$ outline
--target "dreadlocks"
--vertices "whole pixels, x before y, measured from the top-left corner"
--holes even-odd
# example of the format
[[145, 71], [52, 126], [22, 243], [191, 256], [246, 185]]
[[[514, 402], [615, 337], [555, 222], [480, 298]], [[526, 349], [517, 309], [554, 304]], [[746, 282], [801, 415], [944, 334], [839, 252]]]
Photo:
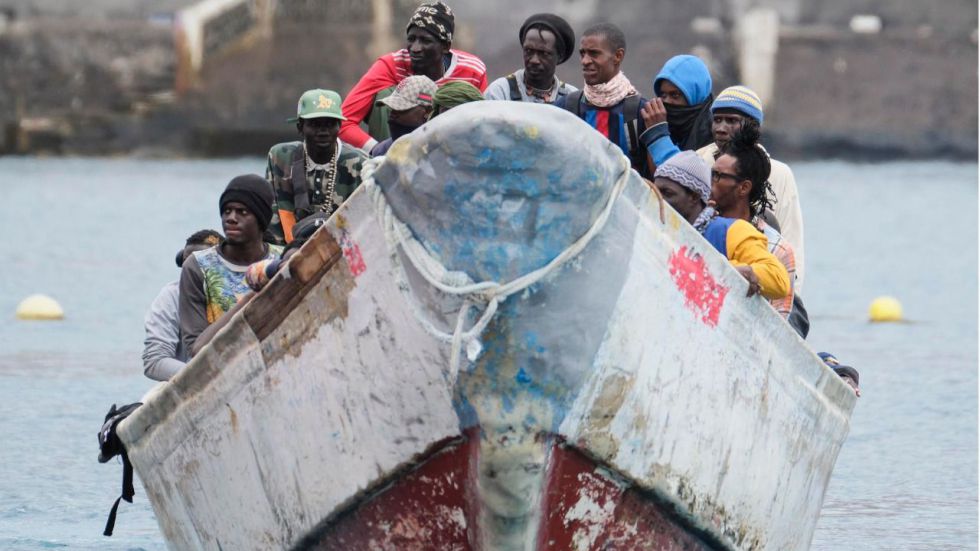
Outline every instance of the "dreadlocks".
[[768, 179], [771, 169], [771, 164], [768, 155], [758, 142], [760, 135], [759, 124], [753, 119], [747, 117], [738, 131], [725, 143], [720, 148], [721, 153], [735, 157], [737, 172], [740, 176], [751, 181], [752, 185], [748, 198], [750, 213], [753, 218], [772, 208], [775, 200], [775, 196]]

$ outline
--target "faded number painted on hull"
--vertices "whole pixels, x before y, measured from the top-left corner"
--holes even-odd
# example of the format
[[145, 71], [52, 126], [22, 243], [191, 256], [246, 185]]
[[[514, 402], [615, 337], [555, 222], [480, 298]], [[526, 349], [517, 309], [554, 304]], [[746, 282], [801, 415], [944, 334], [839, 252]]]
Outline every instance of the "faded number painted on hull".
[[720, 313], [729, 289], [715, 280], [708, 270], [703, 257], [698, 253], [689, 250], [685, 245], [670, 256], [668, 263], [669, 272], [675, 284], [684, 296], [685, 300], [685, 306], [695, 314], [702, 322], [711, 327], [717, 326]]

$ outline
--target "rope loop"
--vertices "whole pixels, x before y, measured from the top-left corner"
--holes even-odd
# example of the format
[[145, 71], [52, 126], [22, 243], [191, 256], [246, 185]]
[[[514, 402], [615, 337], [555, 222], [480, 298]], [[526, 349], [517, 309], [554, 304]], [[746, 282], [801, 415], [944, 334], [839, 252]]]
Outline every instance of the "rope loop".
[[[622, 157], [622, 170], [602, 210], [588, 230], [573, 243], [545, 265], [504, 284], [493, 281], [474, 282], [466, 272], [448, 270], [425, 249], [405, 224], [394, 215], [380, 187], [374, 180], [374, 174], [383, 161], [381, 157], [366, 161], [362, 167], [362, 183], [372, 201], [392, 254], [400, 249], [410, 263], [429, 285], [446, 294], [461, 297], [463, 302], [457, 315], [456, 324], [451, 334], [439, 330], [415, 307], [414, 313], [425, 330], [438, 339], [451, 345], [448, 377], [450, 384], [455, 384], [459, 369], [461, 353], [465, 345], [469, 361], [476, 361], [481, 349], [479, 337], [492, 320], [500, 304], [508, 297], [524, 290], [545, 278], [582, 252], [607, 223], [616, 201], [625, 189], [631, 170], [629, 159]], [[483, 310], [469, 330], [464, 328], [470, 309], [482, 306]]]

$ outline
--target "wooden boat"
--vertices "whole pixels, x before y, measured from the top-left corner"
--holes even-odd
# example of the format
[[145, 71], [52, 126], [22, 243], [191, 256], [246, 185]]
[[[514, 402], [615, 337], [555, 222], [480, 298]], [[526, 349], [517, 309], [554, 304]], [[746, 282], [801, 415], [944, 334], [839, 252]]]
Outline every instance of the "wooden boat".
[[847, 433], [855, 395], [762, 299], [745, 297], [746, 285], [737, 273], [632, 170], [617, 148], [562, 109], [508, 102], [483, 102], [456, 108], [394, 144], [387, 157], [366, 167], [364, 184], [271, 283], [171, 382], [162, 384], [118, 430], [148, 495], [165, 538], [172, 549], [806, 549], [809, 545], [836, 457]]

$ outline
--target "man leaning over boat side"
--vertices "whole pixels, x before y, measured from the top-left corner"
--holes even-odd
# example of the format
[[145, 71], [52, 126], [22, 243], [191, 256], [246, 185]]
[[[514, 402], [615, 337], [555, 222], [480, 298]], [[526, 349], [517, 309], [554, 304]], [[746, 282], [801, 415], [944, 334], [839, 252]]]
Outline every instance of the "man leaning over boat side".
[[290, 257], [297, 253], [302, 246], [329, 218], [322, 212], [305, 218], [294, 227], [294, 239], [284, 247], [279, 258], [267, 258], [251, 264], [245, 272], [245, 281], [250, 291], [238, 299], [235, 305], [223, 315], [204, 329], [195, 341], [194, 347], [190, 352], [191, 356], [196, 355], [230, 320], [234, 314], [246, 306], [269, 282], [286, 264]]
[[[476, 55], [452, 48], [455, 26], [454, 14], [448, 6], [441, 2], [422, 3], [410, 18], [406, 28], [406, 48], [379, 57], [348, 93], [342, 107], [345, 118], [341, 126], [340, 138], [350, 145], [369, 151], [380, 141], [389, 137], [387, 123], [388, 117], [387, 108], [376, 106], [376, 102], [389, 94], [400, 81], [412, 75], [426, 75], [438, 85], [458, 80], [470, 83], [482, 92], [487, 86], [486, 66]], [[359, 126], [366, 121], [368, 128], [367, 133]]]
[[769, 250], [765, 236], [746, 221], [722, 217], [710, 206], [711, 182], [714, 174], [705, 162], [693, 151], [685, 151], [675, 155], [657, 167], [654, 184], [663, 198], [683, 217], [694, 226], [717, 251], [725, 256], [749, 284], [747, 295], [761, 294], [769, 300], [785, 297], [791, 290], [789, 275], [786, 269]]
[[[796, 293], [802, 292], [805, 271], [804, 254], [804, 238], [803, 223], [798, 190], [794, 175], [790, 167], [770, 156], [771, 170], [769, 180], [776, 198], [773, 212], [783, 238], [791, 244], [796, 256], [797, 275]], [[722, 91], [712, 105], [712, 130], [714, 142], [698, 150], [698, 154], [710, 164], [719, 154], [720, 148], [747, 121], [753, 121], [761, 127], [764, 116], [761, 100], [752, 90], [744, 86], [733, 86]]]
[[[145, 376], [157, 381], [167, 381], [183, 368], [190, 356], [190, 351], [185, 349], [180, 338], [179, 303], [179, 280], [175, 280], [164, 286], [150, 306], [144, 320], [145, 334], [144, 347], [142, 355]], [[185, 245], [177, 254], [175, 260], [178, 268], [182, 268], [185, 260], [193, 253], [219, 244], [221, 240], [221, 234], [213, 230], [207, 229], [196, 232], [186, 239]]]
[[487, 88], [484, 94], [487, 100], [518, 101], [534, 103], [553, 104], [570, 93], [577, 91], [575, 87], [558, 79], [555, 73], [557, 66], [568, 60], [576, 47], [574, 32], [569, 24], [560, 16], [549, 13], [531, 15], [523, 24], [519, 31], [519, 38], [523, 53], [523, 68], [492, 82]]
[[234, 307], [237, 301], [249, 291], [245, 278], [249, 265], [261, 260], [279, 258], [281, 247], [263, 242], [262, 237], [272, 218], [273, 198], [272, 188], [263, 177], [251, 174], [234, 177], [219, 198], [219, 207], [225, 239], [222, 243], [191, 254], [185, 261], [181, 271], [179, 305], [181, 340], [185, 350], [192, 351], [197, 338], [205, 329]]
[[639, 113], [649, 100], [642, 97], [620, 68], [626, 53], [626, 41], [623, 32], [611, 23], [599, 23], [588, 28], [581, 37], [579, 53], [585, 85], [581, 91], [573, 92], [555, 103], [578, 116], [621, 149], [630, 160], [633, 168], [648, 179], [652, 175], [647, 162], [647, 153], [639, 139], [647, 128]]
[[318, 212], [330, 214], [361, 184], [361, 166], [367, 155], [361, 150], [341, 142], [338, 137], [340, 125], [344, 118], [341, 112], [341, 96], [332, 90], [315, 89], [304, 92], [297, 104], [297, 116], [286, 120], [294, 123], [302, 140], [277, 144], [269, 150], [266, 177], [274, 190], [275, 200], [269, 231], [274, 242], [281, 245], [293, 240], [293, 225], [304, 218]]
[[[791, 290], [787, 296], [769, 301], [772, 305], [805, 340], [809, 330], [808, 316], [799, 294], [795, 293], [795, 257], [792, 245], [781, 236], [780, 232], [765, 221], [763, 214], [771, 208], [770, 198], [773, 194], [769, 182], [763, 175], [768, 172], [768, 156], [758, 143], [758, 125], [748, 120], [735, 137], [724, 143], [713, 171], [711, 199], [718, 214], [723, 217], [746, 220], [766, 236], [769, 249], [786, 268], [790, 278]], [[722, 176], [726, 174], [739, 174], [741, 179]]]

